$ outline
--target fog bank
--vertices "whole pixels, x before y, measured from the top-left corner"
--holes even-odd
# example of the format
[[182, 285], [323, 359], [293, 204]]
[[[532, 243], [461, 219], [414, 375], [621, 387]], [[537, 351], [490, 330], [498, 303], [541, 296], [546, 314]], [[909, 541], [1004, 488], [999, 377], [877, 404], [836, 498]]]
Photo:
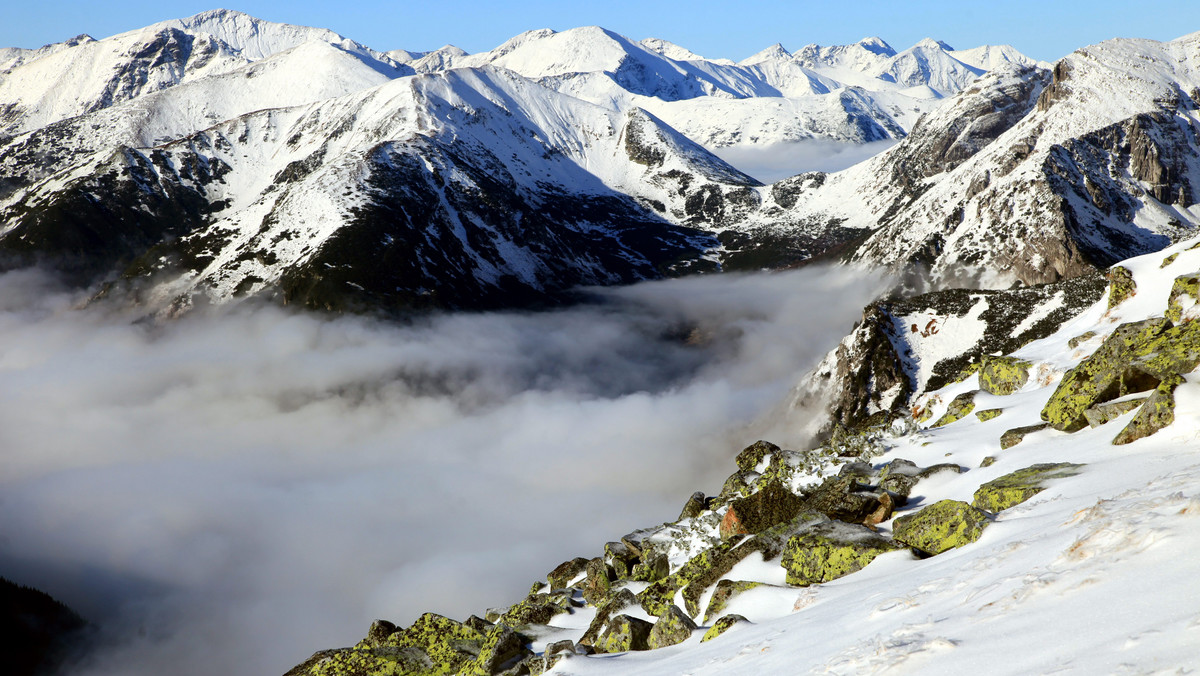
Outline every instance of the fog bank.
[[826, 139], [808, 139], [800, 141], [767, 145], [739, 145], [710, 149], [713, 153], [742, 171], [765, 183], [772, 183], [808, 171], [834, 172], [842, 170], [866, 160], [896, 144], [895, 140], [860, 143], [839, 142]]
[[692, 278], [597, 292], [597, 304], [545, 313], [445, 314], [402, 326], [360, 318], [327, 319], [259, 305], [216, 310], [157, 325], [115, 308], [87, 307], [34, 271], [0, 275], [0, 575], [53, 594], [101, 627], [102, 646], [72, 674], [281, 673], [319, 649], [353, 644], [376, 617], [407, 623], [426, 610], [457, 617], [517, 601], [531, 583], [567, 557], [598, 555], [603, 543], [639, 527], [674, 519], [692, 490], [717, 491], [738, 449], [763, 435], [793, 445], [801, 418], [766, 418], [801, 375], [844, 335], [882, 285], [859, 272], [815, 267], [789, 273]]

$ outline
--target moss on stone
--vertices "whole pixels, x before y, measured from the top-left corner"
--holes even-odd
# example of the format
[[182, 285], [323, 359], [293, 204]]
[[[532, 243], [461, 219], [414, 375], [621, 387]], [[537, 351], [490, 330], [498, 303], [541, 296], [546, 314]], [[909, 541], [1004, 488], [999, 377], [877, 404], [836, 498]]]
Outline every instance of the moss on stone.
[[1113, 309], [1130, 297], [1136, 294], [1136, 283], [1133, 278], [1132, 273], [1129, 269], [1122, 266], [1113, 266], [1106, 274], [1109, 284], [1109, 291], [1108, 310]]
[[1025, 385], [1029, 377], [1030, 362], [1009, 356], [996, 356], [984, 355], [982, 359], [982, 364], [979, 377], [980, 386], [982, 390], [994, 395], [1006, 396], [1015, 392]]
[[975, 407], [974, 398], [978, 391], [970, 391], [957, 396], [948, 404], [946, 413], [931, 426], [937, 428], [953, 423], [971, 413]]
[[784, 549], [781, 565], [786, 569], [786, 580], [788, 584], [805, 586], [837, 579], [861, 569], [877, 556], [901, 548], [896, 543], [863, 526], [837, 522], [829, 522], [817, 525], [789, 539]]
[[1142, 405], [1138, 412], [1125, 428], [1113, 439], [1113, 445], [1123, 445], [1151, 435], [1174, 422], [1174, 409], [1175, 405], [1174, 394], [1176, 387], [1184, 382], [1183, 377], [1176, 375], [1170, 375], [1164, 379]]
[[622, 614], [613, 616], [608, 622], [608, 626], [594, 645], [598, 653], [614, 653], [649, 649], [648, 639], [653, 625], [645, 620]]
[[709, 623], [723, 612], [732, 598], [745, 591], [761, 586], [762, 583], [751, 581], [736, 581], [722, 578], [717, 584], [705, 611], [704, 623]]
[[991, 420], [998, 417], [1003, 413], [1003, 409], [998, 408], [994, 409], [989, 409], [977, 411], [974, 413], [979, 421], [984, 422]]
[[1168, 297], [1168, 304], [1164, 315], [1176, 324], [1182, 323], [1184, 311], [1200, 302], [1200, 273], [1178, 276], [1174, 282]]
[[972, 504], [975, 508], [996, 513], [1024, 502], [1043, 490], [1046, 482], [1054, 479], [1072, 476], [1078, 473], [1082, 465], [1067, 463], [1048, 463], [1034, 465], [1000, 477], [984, 484], [974, 493]]
[[706, 642], [720, 636], [732, 627], [740, 623], [749, 623], [748, 619], [741, 615], [735, 614], [731, 614], [722, 617], [705, 632], [701, 642]]
[[657, 619], [652, 628], [648, 640], [649, 649], [657, 649], [681, 643], [687, 640], [697, 628], [696, 624], [676, 606], [672, 605]]
[[1000, 444], [1002, 450], [1010, 448], [1022, 442], [1026, 435], [1046, 429], [1050, 426], [1047, 422], [1038, 424], [1013, 428], [1006, 431], [1001, 435]]
[[939, 554], [950, 549], [964, 546], [977, 540], [989, 523], [987, 515], [980, 510], [962, 501], [943, 500], [926, 507], [915, 514], [895, 519], [893, 529], [893, 539], [930, 555]]

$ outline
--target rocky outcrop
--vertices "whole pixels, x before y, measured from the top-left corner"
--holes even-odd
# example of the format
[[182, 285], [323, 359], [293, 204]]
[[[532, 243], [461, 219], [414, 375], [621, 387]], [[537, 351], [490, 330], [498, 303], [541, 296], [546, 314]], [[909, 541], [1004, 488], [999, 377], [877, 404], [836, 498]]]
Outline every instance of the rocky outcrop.
[[981, 510], [996, 513], [1025, 502], [1045, 489], [1045, 483], [1052, 480], [1077, 475], [1081, 469], [1081, 465], [1069, 463], [1049, 463], [1034, 465], [1003, 476], [983, 484], [974, 494], [972, 506]]

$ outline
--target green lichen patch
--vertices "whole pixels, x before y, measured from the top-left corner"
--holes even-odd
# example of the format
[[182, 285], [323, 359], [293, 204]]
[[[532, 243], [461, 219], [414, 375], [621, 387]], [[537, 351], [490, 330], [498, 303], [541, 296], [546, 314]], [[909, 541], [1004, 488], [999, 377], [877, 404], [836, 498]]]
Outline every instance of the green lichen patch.
[[1183, 378], [1177, 375], [1171, 375], [1164, 380], [1146, 400], [1132, 420], [1113, 440], [1113, 445], [1123, 445], [1147, 437], [1168, 426], [1174, 422], [1174, 409], [1175, 405], [1174, 394], [1176, 387], [1184, 382]]
[[732, 598], [745, 591], [761, 586], [760, 582], [746, 581], [736, 581], [722, 578], [717, 584], [706, 608], [704, 620], [706, 624], [710, 623], [723, 612]]
[[776, 445], [766, 441], [760, 440], [740, 451], [736, 459], [736, 463], [739, 469], [745, 471], [752, 471], [758, 466], [767, 455], [778, 453], [781, 449]]
[[424, 676], [450, 673], [440, 669], [420, 648], [410, 647], [399, 648], [391, 647], [369, 648], [357, 647], [348, 649], [324, 651], [315, 655], [307, 661], [288, 672], [286, 676]]
[[927, 554], [936, 555], [953, 548], [961, 547], [976, 541], [989, 523], [987, 514], [963, 501], [943, 500], [926, 507], [915, 514], [895, 519], [893, 527], [893, 539]]
[[1179, 251], [1164, 258], [1160, 265], [1160, 269], [1167, 267], [1173, 263], [1179, 256]]
[[863, 526], [833, 521], [817, 525], [789, 539], [785, 547], [781, 562], [786, 571], [786, 582], [791, 585], [805, 586], [837, 579], [861, 569], [878, 555], [901, 548], [898, 544]]
[[984, 422], [997, 418], [1003, 413], [1003, 409], [997, 408], [993, 409], [987, 409], [974, 412], [979, 421]]
[[991, 394], [1004, 396], [1012, 394], [1025, 385], [1029, 377], [1030, 362], [1009, 356], [997, 356], [983, 355], [979, 378], [980, 386], [982, 390]]
[[975, 508], [996, 513], [1024, 502], [1043, 490], [1046, 482], [1055, 479], [1073, 476], [1079, 473], [1082, 465], [1067, 463], [1047, 463], [1034, 465], [1011, 473], [984, 484], [975, 492], [972, 503]]
[[609, 620], [606, 628], [594, 645], [597, 652], [604, 653], [614, 653], [649, 649], [649, 636], [653, 625], [645, 620], [627, 615], [622, 614], [614, 616]]
[[1051, 426], [1047, 423], [1038, 424], [1013, 428], [1006, 431], [1001, 435], [1000, 444], [1002, 450], [1008, 449], [1022, 442], [1027, 435], [1046, 429]]
[[379, 622], [374, 623], [365, 639], [352, 648], [319, 653], [288, 673], [294, 676], [442, 676], [458, 673], [478, 673], [487, 665], [496, 666], [497, 650], [506, 653], [505, 663], [518, 660], [524, 643], [519, 637], [502, 640], [502, 635], [513, 634], [507, 627], [492, 628], [486, 635], [467, 625], [433, 613], [425, 613], [407, 629], [397, 630], [391, 623]]
[[705, 642], [714, 639], [727, 631], [732, 627], [740, 623], [749, 623], [748, 619], [741, 615], [735, 614], [731, 614], [722, 617], [706, 631], [700, 642]]
[[1124, 414], [1140, 407], [1145, 402], [1146, 396], [1134, 399], [1098, 404], [1086, 410], [1084, 414], [1089, 426], [1093, 428], [1098, 427]]
[[969, 391], [961, 394], [957, 396], [948, 404], [946, 413], [931, 426], [937, 428], [953, 423], [971, 413], [975, 407], [974, 398], [978, 391]]
[[1190, 309], [1200, 301], [1200, 273], [1179, 276], [1175, 279], [1168, 298], [1168, 305], [1164, 315], [1175, 324], [1182, 324], [1184, 312]]
[[659, 649], [684, 642], [696, 631], [697, 625], [675, 605], [668, 607], [666, 612], [659, 617], [652, 627], [648, 640], [649, 649]]
[[1109, 282], [1109, 292], [1108, 310], [1113, 309], [1126, 300], [1136, 294], [1136, 283], [1130, 270], [1122, 266], [1114, 266], [1107, 271], [1106, 276]]

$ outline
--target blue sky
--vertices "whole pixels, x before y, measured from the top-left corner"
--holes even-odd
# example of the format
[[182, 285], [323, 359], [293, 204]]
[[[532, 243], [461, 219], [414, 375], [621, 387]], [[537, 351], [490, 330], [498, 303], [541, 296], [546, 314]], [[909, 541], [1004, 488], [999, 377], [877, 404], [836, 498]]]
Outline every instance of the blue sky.
[[[405, 0], [342, 2], [299, 0], [287, 2], [249, 0], [223, 5], [272, 21], [327, 27], [376, 49], [430, 50], [451, 42], [471, 52], [486, 50], [525, 30], [547, 27], [559, 30], [584, 25], [600, 25], [636, 39], [660, 36], [707, 57], [744, 58], [778, 41], [791, 50], [813, 42], [824, 45], [853, 42], [868, 35], [878, 35], [900, 50], [927, 36], [961, 48], [987, 44], [1011, 44], [1035, 59], [1055, 60], [1076, 48], [1114, 37], [1142, 37], [1164, 40], [1200, 30], [1200, 3], [1196, 0], [1142, 0], [1135, 11], [1128, 0], [994, 0], [990, 2], [934, 0], [912, 2], [865, 0], [772, 2], [612, 0], [588, 3], [535, 0], [490, 1], [466, 0]], [[167, 2], [145, 0], [94, 2], [44, 0], [40, 2], [8, 3], [0, 29], [0, 46], [36, 47], [84, 33], [100, 38], [167, 19], [181, 17], [217, 7], [220, 0]]]

